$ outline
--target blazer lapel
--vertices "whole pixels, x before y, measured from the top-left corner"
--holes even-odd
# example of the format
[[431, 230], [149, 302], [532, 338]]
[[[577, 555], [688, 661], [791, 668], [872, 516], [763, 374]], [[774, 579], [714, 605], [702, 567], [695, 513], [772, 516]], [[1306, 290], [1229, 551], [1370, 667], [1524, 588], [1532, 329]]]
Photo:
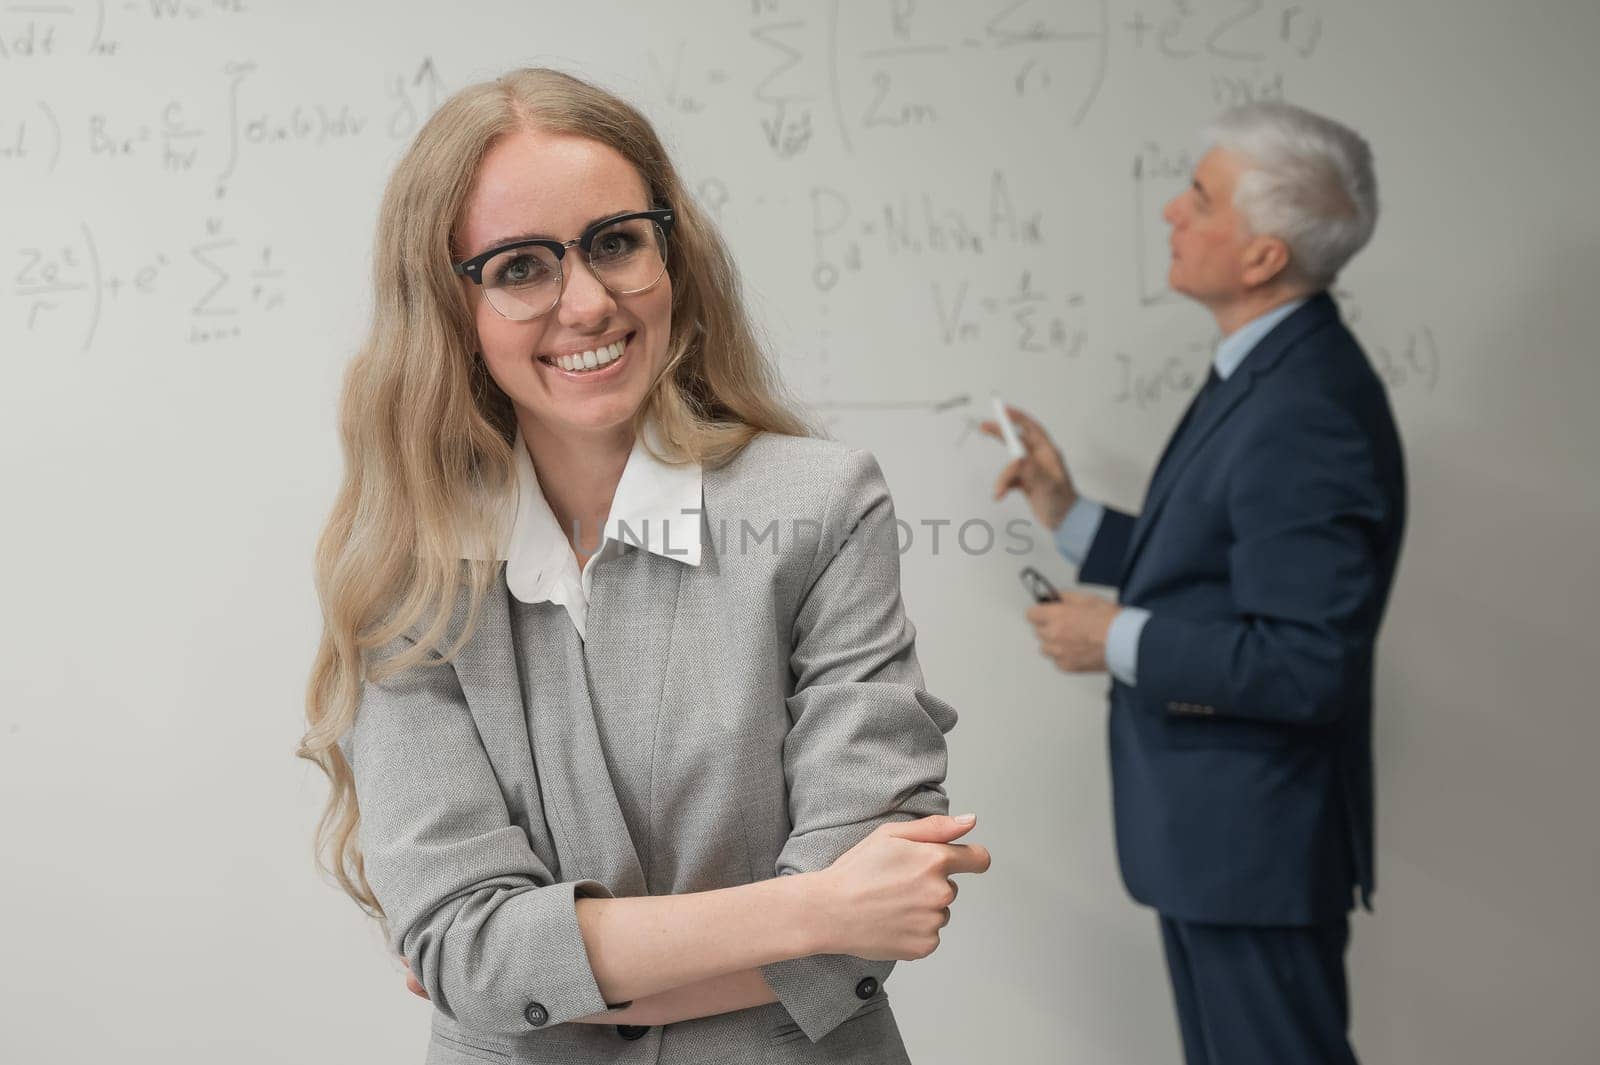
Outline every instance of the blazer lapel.
[[656, 731], [674, 647], [680, 645], [685, 634], [678, 632], [679, 597], [689, 565], [633, 547], [597, 567], [592, 585], [587, 633], [582, 653], [592, 707], [581, 741], [612, 754], [608, 779], [615, 783], [604, 811], [617, 810], [618, 824], [631, 842], [642, 892], [655, 881], [641, 870], [653, 870], [652, 803]]
[[[522, 687], [514, 681], [520, 675], [510, 613], [510, 595], [501, 572], [497, 572], [488, 590], [472, 638], [458, 652], [452, 664], [485, 749], [496, 774], [513, 820], [526, 826], [534, 853], [553, 871], [559, 869], [559, 851], [544, 813], [540, 780], [532, 749]], [[456, 601], [444, 644], [445, 648], [458, 637], [466, 622], [467, 598], [464, 586]]]
[[[618, 897], [645, 895], [645, 878], [625, 822], [598, 736], [583, 647], [562, 605], [513, 603], [502, 574], [497, 574], [488, 592], [474, 634], [452, 663], [514, 820], [527, 825], [532, 849], [559, 880], [593, 879], [605, 884]], [[466, 617], [466, 594], [459, 594], [444, 647], [460, 633]]]
[[[1193, 398], [1170, 437], [1154, 468], [1150, 484], [1147, 488], [1147, 500], [1153, 496], [1156, 483], [1168, 465], [1177, 446], [1182, 439], [1191, 422], [1195, 420], [1201, 400], [1206, 397], [1206, 385]], [[1226, 386], [1227, 382], [1219, 380], [1215, 385], [1210, 385], [1210, 398], [1214, 403], [1219, 392]]]
[[1252, 384], [1251, 374], [1238, 372], [1227, 380], [1219, 383], [1203, 409], [1186, 425], [1180, 426], [1153, 478], [1131, 536], [1123, 567], [1124, 580], [1149, 536], [1151, 529], [1163, 506], [1187, 465], [1206, 440], [1244, 398]]
[[[557, 840], [562, 879], [590, 878], [601, 881], [619, 898], [646, 894], [645, 879], [596, 727], [595, 706], [583, 643], [560, 604], [517, 604], [527, 643], [520, 658], [525, 674], [528, 732], [540, 774], [546, 814]], [[596, 620], [591, 606], [588, 627], [593, 640]]]
[[1227, 380], [1220, 382], [1203, 408], [1178, 427], [1153, 475], [1144, 504], [1134, 526], [1123, 564], [1120, 584], [1125, 583], [1162, 507], [1181, 478], [1185, 468], [1210, 436], [1245, 399], [1257, 378], [1271, 372], [1300, 338], [1338, 314], [1330, 295], [1324, 292], [1312, 297], [1262, 339]]

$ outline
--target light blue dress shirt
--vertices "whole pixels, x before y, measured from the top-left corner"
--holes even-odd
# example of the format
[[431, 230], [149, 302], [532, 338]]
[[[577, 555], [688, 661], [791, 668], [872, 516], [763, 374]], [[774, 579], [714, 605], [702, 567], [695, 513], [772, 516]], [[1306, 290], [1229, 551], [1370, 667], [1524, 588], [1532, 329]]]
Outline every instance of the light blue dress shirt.
[[[1303, 298], [1287, 302], [1250, 321], [1220, 341], [1212, 361], [1220, 378], [1226, 381], [1261, 340], [1307, 300]], [[1136, 685], [1139, 638], [1151, 613], [1141, 608], [1129, 606], [1118, 611], [1108, 632], [1105, 656], [1108, 669], [1118, 680], [1130, 686]], [[1055, 539], [1059, 551], [1075, 565], [1082, 565], [1105, 513], [1104, 504], [1080, 496], [1056, 530]]]

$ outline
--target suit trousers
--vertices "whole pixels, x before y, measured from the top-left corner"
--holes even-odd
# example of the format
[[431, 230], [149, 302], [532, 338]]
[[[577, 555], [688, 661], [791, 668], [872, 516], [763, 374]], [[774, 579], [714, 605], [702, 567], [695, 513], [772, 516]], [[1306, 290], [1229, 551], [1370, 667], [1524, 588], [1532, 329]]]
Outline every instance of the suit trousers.
[[1162, 914], [1160, 922], [1187, 1065], [1356, 1065], [1356, 1058], [1347, 1038], [1348, 1004], [1344, 959], [1348, 938], [1347, 917], [1316, 925], [1279, 927], [1213, 925], [1176, 920]]

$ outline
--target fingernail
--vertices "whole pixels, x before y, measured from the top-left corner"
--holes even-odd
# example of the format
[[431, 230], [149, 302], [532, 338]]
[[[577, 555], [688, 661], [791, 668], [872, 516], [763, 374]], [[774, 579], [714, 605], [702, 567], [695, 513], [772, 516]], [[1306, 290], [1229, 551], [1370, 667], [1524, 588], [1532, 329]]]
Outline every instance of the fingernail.
[[975, 822], [976, 816], [970, 813], [956, 816], [954, 819], [957, 823], [968, 824]]

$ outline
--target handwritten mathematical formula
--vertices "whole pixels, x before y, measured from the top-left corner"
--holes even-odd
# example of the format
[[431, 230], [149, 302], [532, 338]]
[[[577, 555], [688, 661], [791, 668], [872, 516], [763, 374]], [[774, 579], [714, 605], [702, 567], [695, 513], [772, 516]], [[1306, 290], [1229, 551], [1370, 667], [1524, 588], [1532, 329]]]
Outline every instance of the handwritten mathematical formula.
[[[1141, 352], [1108, 323], [1127, 313], [1161, 315], [1184, 302], [1167, 288], [1164, 203], [1186, 186], [1198, 156], [1194, 145], [1153, 136], [1092, 160], [1108, 177], [1094, 197], [1041, 196], [1039, 168], [1078, 145], [1152, 81], [1177, 82], [1215, 109], [1253, 100], [1291, 98], [1296, 77], [1324, 54], [1336, 8], [1287, 0], [976, 0], [967, 4], [917, 0], [728, 0], [691, 6], [717, 30], [621, 43], [647, 110], [686, 135], [713, 129], [723, 150], [695, 164], [697, 197], [715, 219], [766, 226], [804, 259], [804, 289], [783, 294], [788, 319], [813, 323], [812, 401], [821, 410], [897, 409], [941, 416], [955, 410], [949, 395], [981, 391], [981, 379], [922, 398], [860, 396], [834, 350], [849, 344], [851, 293], [894, 290], [912, 347], [1069, 366], [1133, 411], [1171, 413], [1196, 386], [1212, 338], [1190, 337], [1174, 351]], [[248, 344], [262, 327], [290, 328], [321, 295], [310, 271], [319, 250], [286, 244], [263, 219], [294, 204], [238, 203], [241, 191], [282, 168], [392, 158], [455, 86], [432, 54], [381, 49], [351, 65], [334, 90], [297, 84], [292, 56], [238, 50], [263, 12], [245, 0], [71, 0], [0, 8], [0, 173], [0, 179], [49, 192], [65, 179], [109, 182], [134, 194], [111, 210], [135, 209], [139, 188], [176, 188], [188, 195], [193, 211], [151, 227], [165, 235], [131, 243], [89, 205], [61, 198], [48, 225], [21, 213], [0, 231], [0, 324], [11, 347], [90, 354], [117, 341], [127, 324], [157, 321], [160, 340], [217, 346]], [[1445, 362], [1432, 327], [1420, 321], [1368, 343], [1375, 365], [1391, 388], [1431, 393]], [[66, 63], [116, 87], [124, 70], [139, 69], [125, 91], [50, 92], [38, 75]], [[963, 150], [994, 127], [1020, 130], [1010, 158]], [[1085, 214], [1115, 218], [1123, 248], [1106, 250], [1086, 238]], [[908, 159], [926, 160], [929, 179], [890, 173]], [[175, 55], [188, 57], [185, 76], [162, 77]], [[370, 218], [371, 204], [351, 205], [351, 217]]]

